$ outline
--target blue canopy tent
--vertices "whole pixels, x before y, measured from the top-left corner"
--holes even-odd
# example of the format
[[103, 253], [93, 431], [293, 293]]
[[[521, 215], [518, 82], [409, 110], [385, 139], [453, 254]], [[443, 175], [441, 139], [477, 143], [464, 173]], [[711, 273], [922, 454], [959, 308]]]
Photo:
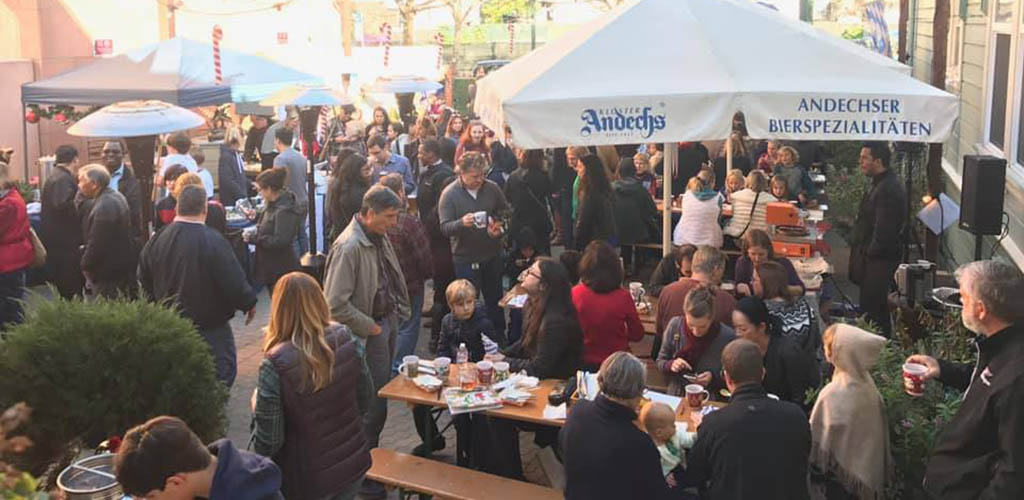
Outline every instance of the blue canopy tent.
[[181, 38], [174, 38], [76, 68], [47, 79], [22, 85], [22, 102], [28, 104], [105, 105], [127, 100], [158, 100], [184, 107], [195, 107], [237, 102], [259, 101], [286, 86], [294, 84], [322, 85], [320, 78], [276, 63], [263, 57], [225, 49], [221, 50], [223, 85], [216, 85], [215, 80], [212, 48], [209, 44]]

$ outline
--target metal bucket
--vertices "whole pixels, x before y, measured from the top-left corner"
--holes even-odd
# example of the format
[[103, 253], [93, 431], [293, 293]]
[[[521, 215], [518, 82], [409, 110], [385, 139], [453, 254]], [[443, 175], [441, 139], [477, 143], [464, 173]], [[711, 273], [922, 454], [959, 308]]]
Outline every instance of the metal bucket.
[[67, 500], [120, 500], [124, 497], [121, 487], [114, 474], [113, 459], [114, 455], [107, 453], [86, 458], [75, 462], [60, 473], [57, 480], [58, 487], [64, 493]]

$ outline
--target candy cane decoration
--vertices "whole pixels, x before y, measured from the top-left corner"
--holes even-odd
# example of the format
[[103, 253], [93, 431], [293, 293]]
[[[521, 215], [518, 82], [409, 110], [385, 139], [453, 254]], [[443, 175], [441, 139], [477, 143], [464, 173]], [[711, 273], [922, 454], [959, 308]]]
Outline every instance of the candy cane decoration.
[[389, 61], [391, 41], [392, 34], [391, 27], [389, 23], [385, 22], [381, 26], [380, 30], [383, 35], [384, 53], [384, 67], [387, 68], [389, 67]]
[[509, 39], [509, 46], [510, 54], [514, 53], [515, 33], [515, 27], [514, 23], [508, 23]]
[[326, 144], [327, 140], [328, 114], [328, 106], [321, 106], [318, 121], [317, 138], [321, 143]]
[[434, 37], [434, 39], [438, 46], [437, 68], [441, 70], [442, 64], [444, 45], [444, 36], [442, 32], [437, 32]]
[[212, 41], [214, 65], [215, 77], [215, 85], [222, 85], [223, 81], [221, 62], [220, 43], [223, 37], [222, 28], [218, 25], [214, 25], [212, 33]]

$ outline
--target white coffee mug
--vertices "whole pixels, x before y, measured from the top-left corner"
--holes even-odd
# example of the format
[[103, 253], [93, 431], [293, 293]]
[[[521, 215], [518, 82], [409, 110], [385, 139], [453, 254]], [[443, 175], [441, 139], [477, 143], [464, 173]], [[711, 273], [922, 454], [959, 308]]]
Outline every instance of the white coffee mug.
[[478, 228], [487, 228], [488, 219], [487, 212], [483, 211], [473, 213], [474, 221], [474, 225]]

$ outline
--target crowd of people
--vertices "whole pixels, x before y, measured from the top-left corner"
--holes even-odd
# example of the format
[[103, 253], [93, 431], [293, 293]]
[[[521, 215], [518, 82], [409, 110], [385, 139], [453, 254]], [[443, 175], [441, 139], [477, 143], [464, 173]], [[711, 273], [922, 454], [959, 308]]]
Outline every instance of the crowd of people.
[[[223, 441], [205, 448], [180, 420], [162, 416], [129, 431], [117, 459], [116, 472], [127, 494], [142, 496], [169, 490], [206, 497], [213, 491], [252, 492], [253, 498], [349, 498], [380, 498], [384, 486], [364, 478], [388, 417], [386, 400], [376, 393], [397, 374], [402, 358], [417, 351], [428, 279], [433, 291], [428, 351], [454, 360], [463, 343], [470, 361], [493, 360], [541, 379], [569, 379], [580, 369], [597, 372], [602, 392], [596, 400], [576, 403], [562, 429], [479, 415], [455, 417], [459, 464], [522, 480], [518, 433], [534, 432], [537, 444], [556, 447], [567, 472], [566, 498], [809, 498], [808, 476], [832, 498], [875, 498], [885, 487], [889, 451], [880, 396], [867, 372], [877, 361], [885, 338], [845, 324], [826, 326], [789, 259], [774, 255], [764, 206], [779, 199], [813, 208], [819, 197], [807, 167], [821, 158], [813, 145], [749, 141], [739, 116], [725, 144], [679, 143], [680, 169], [669, 181], [682, 206], [671, 251], [652, 273], [647, 291], [658, 300], [651, 369], [660, 371], [672, 396], [697, 383], [713, 400], [733, 403], [706, 416], [695, 433], [678, 432], [656, 403], [636, 412], [647, 383], [645, 364], [628, 352], [644, 335], [635, 297], [623, 287], [627, 248], [658, 236], [656, 197], [664, 160], [660, 145], [532, 150], [516, 148], [510, 130], [498, 135], [479, 122], [449, 113], [405, 122], [378, 108], [365, 126], [346, 108], [333, 120], [324, 145], [330, 178], [325, 213], [330, 245], [322, 284], [300, 271], [299, 256], [308, 251], [306, 171], [294, 114], [276, 123], [257, 117], [247, 137], [227, 136], [218, 167], [219, 190], [184, 134], [173, 134], [159, 166], [152, 210], [155, 234], [142, 224], [143, 197], [118, 141], [103, 146], [103, 163], [80, 166], [77, 150], [62, 145], [42, 191], [41, 241], [50, 253], [48, 275], [63, 298], [136, 296], [174, 304], [210, 346], [219, 380], [231, 387], [238, 363], [230, 321], [239, 310], [251, 321], [263, 286], [271, 303], [252, 411], [250, 452]], [[1021, 392], [1021, 315], [1011, 304], [1024, 288], [1019, 270], [995, 260], [965, 265], [961, 279], [965, 325], [985, 337], [977, 370], [918, 355], [910, 359], [928, 366], [927, 376], [967, 391], [965, 404], [936, 449], [924, 488], [942, 499], [1020, 491], [1016, 409]], [[889, 167], [888, 145], [868, 142], [861, 151], [861, 168], [873, 181], [855, 230], [853, 257], [863, 309], [888, 337], [887, 283], [895, 265], [905, 196]], [[34, 252], [23, 201], [7, 180], [6, 164], [0, 164], [2, 322], [18, 320], [20, 291]], [[236, 235], [224, 224], [224, 207], [256, 191], [264, 204], [252, 229]], [[412, 452], [425, 457], [447, 446], [428, 407], [412, 412], [422, 442]], [[507, 310], [498, 304], [513, 282], [528, 296], [523, 310]], [[264, 167], [251, 187], [244, 175], [244, 162], [258, 160]], [[726, 172], [722, 160], [728, 147], [739, 169]], [[731, 202], [734, 216], [722, 221], [721, 206]], [[731, 264], [724, 250], [732, 247], [742, 254]], [[990, 382], [1005, 371], [1005, 384]]]

